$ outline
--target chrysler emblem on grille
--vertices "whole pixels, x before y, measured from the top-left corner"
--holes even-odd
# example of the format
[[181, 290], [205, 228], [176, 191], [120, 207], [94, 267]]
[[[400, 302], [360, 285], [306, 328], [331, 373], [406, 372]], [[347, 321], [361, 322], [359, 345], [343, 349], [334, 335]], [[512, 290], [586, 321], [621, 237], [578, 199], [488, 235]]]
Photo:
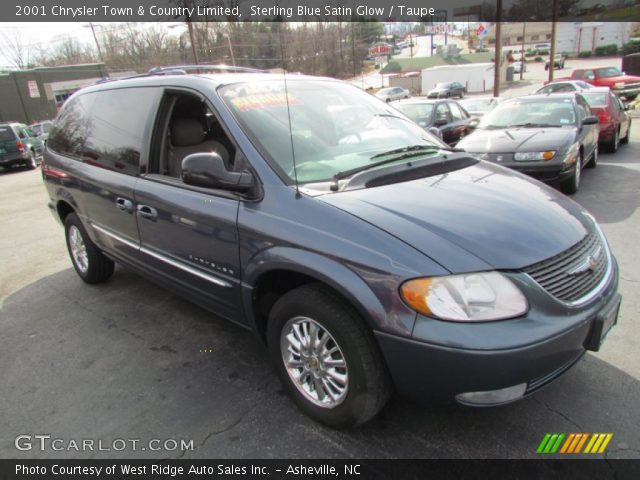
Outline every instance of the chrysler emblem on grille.
[[577, 265], [566, 272], [569, 275], [575, 275], [586, 272], [588, 270], [592, 272], [596, 270], [600, 257], [602, 254], [602, 248], [600, 245], [593, 253], [587, 256]]

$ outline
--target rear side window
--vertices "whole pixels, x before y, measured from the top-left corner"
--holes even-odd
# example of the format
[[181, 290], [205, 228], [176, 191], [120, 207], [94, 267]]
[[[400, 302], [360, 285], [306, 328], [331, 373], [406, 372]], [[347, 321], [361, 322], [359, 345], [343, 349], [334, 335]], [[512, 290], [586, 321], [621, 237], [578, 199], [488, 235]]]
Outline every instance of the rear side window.
[[15, 140], [15, 135], [13, 131], [10, 127], [0, 127], [0, 141], [8, 141]]
[[91, 112], [91, 127], [87, 132], [86, 147], [82, 157], [85, 162], [111, 170], [119, 171], [132, 175], [137, 175], [142, 151], [146, 142], [144, 134], [151, 111], [157, 106], [155, 100], [158, 90], [155, 88], [132, 88], [128, 89], [109, 90], [90, 94], [95, 97]]
[[155, 109], [158, 90], [154, 88], [130, 88], [89, 93], [73, 98], [64, 108], [51, 131], [48, 142], [50, 149], [92, 165], [133, 175], [137, 175], [141, 155], [145, 142], [145, 131], [151, 111]]
[[55, 152], [77, 159], [81, 159], [85, 146], [87, 134], [93, 123], [90, 118], [90, 113], [93, 100], [93, 96], [87, 95], [81, 95], [72, 98], [65, 104], [50, 133], [48, 140], [48, 147]]

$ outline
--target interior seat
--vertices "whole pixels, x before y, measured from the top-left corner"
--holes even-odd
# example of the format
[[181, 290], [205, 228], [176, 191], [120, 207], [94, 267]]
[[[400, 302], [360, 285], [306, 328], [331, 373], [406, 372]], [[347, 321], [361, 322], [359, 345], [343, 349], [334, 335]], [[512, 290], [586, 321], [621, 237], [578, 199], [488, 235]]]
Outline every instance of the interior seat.
[[194, 153], [215, 152], [219, 154], [227, 166], [229, 165], [230, 157], [229, 151], [221, 142], [210, 139], [206, 139], [206, 133], [203, 124], [195, 118], [177, 118], [171, 121], [170, 130], [170, 156], [168, 164], [169, 168], [169, 175], [180, 178], [182, 160], [187, 156]]

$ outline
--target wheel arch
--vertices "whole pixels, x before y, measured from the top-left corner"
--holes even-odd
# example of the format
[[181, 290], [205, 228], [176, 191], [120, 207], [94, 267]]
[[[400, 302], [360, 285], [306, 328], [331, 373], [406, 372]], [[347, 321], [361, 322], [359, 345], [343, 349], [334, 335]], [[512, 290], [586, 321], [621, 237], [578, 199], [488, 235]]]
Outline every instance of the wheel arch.
[[254, 257], [245, 269], [242, 294], [245, 313], [261, 339], [265, 342], [267, 322], [270, 309], [282, 295], [302, 285], [312, 283], [322, 284], [336, 293], [355, 309], [366, 324], [373, 329], [379, 329], [388, 314], [381, 302], [364, 280], [352, 270], [335, 260], [316, 253], [288, 247], [274, 247]]

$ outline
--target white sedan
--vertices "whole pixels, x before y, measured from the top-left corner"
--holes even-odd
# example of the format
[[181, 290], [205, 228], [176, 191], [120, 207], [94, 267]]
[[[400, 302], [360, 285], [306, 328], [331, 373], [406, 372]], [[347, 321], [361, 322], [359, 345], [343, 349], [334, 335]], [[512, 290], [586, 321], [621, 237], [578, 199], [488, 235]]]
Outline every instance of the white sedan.
[[386, 87], [388, 88], [383, 88], [374, 94], [376, 97], [388, 103], [389, 102], [397, 100], [409, 98], [411, 96], [411, 92], [407, 89], [400, 87]]

